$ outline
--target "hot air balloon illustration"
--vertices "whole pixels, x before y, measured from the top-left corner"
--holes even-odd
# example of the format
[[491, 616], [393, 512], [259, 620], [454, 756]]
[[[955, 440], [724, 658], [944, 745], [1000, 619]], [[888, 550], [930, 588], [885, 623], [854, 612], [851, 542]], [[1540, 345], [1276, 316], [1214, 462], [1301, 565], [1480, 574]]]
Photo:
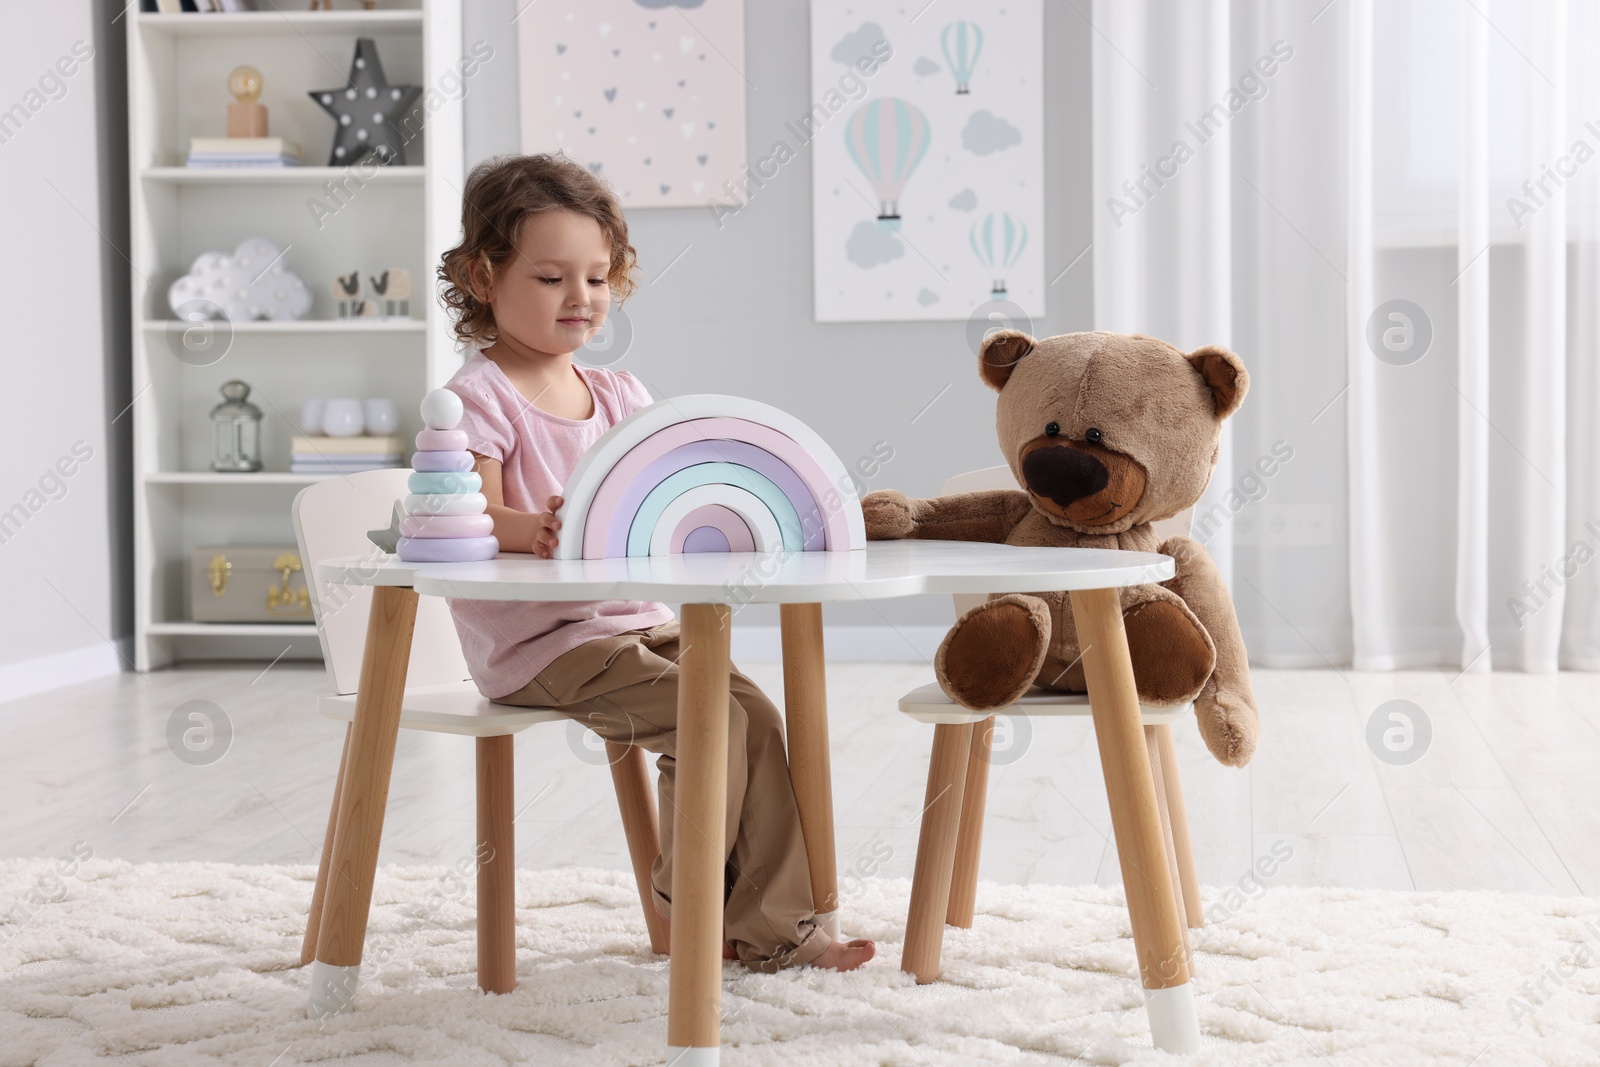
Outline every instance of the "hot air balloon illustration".
[[1016, 263], [1027, 243], [1027, 230], [1023, 223], [1006, 212], [992, 212], [973, 225], [969, 233], [969, 243], [980, 262], [991, 268], [993, 280], [991, 296], [998, 299], [1008, 295], [1004, 275], [1005, 269]]
[[944, 56], [956, 81], [956, 94], [969, 94], [969, 82], [982, 49], [983, 35], [979, 26], [971, 22], [959, 20], [948, 24], [941, 32], [941, 45]]
[[845, 140], [850, 156], [868, 179], [880, 201], [878, 223], [881, 229], [898, 230], [900, 223], [898, 204], [905, 182], [927, 151], [929, 143], [929, 125], [923, 112], [905, 99], [885, 97], [867, 102], [850, 117], [845, 132]]

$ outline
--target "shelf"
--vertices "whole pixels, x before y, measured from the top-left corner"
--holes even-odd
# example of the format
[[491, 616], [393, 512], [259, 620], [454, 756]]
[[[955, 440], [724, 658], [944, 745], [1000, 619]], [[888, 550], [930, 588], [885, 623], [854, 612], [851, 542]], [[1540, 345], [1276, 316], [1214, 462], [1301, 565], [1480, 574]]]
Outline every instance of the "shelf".
[[250, 473], [228, 473], [209, 471], [180, 471], [176, 472], [151, 472], [142, 476], [147, 484], [260, 486], [265, 485], [307, 485], [342, 476], [334, 473], [317, 474], [276, 471], [262, 471]]
[[275, 636], [296, 637], [317, 635], [315, 623], [212, 623], [190, 622], [150, 623], [145, 629], [148, 634], [158, 636]]
[[[426, 320], [397, 318], [389, 319], [374, 318], [349, 320], [327, 319], [315, 319], [284, 321], [263, 320], [231, 323], [233, 334], [311, 334], [424, 333], [427, 327]], [[149, 331], [161, 331], [181, 329], [191, 325], [180, 320], [152, 319], [145, 321], [144, 328]]]
[[328, 12], [296, 11], [276, 11], [229, 13], [184, 13], [180, 14], [140, 13], [137, 23], [144, 32], [176, 37], [251, 35], [274, 33], [303, 35], [310, 33], [364, 33], [414, 30], [420, 32], [423, 24], [423, 12], [419, 10], [341, 10]]
[[[466, 156], [463, 96], [440, 92], [427, 102], [424, 140], [413, 140], [404, 166], [327, 166], [333, 124], [307, 91], [343, 83], [356, 38], [374, 38], [394, 83], [431, 85], [452, 58], [464, 56], [462, 0], [383, 0], [370, 12], [355, 0], [338, 0], [339, 11], [308, 11], [309, 0], [268, 0], [249, 12], [165, 14], [132, 9], [123, 16], [129, 169], [127, 258], [136, 274], [154, 283], [130, 294], [132, 365], [125, 371], [139, 397], [121, 420], [132, 423], [132, 471], [124, 476], [133, 511], [134, 663], [143, 672], [196, 656], [274, 657], [293, 640], [296, 652], [315, 653], [316, 630], [305, 617], [222, 625], [192, 621], [189, 598], [193, 548], [205, 545], [294, 543], [290, 502], [302, 489], [349, 476], [318, 466], [309, 474], [291, 470], [292, 440], [306, 396], [391, 397], [403, 413], [454, 373], [461, 361], [446, 315], [430, 298], [430, 267], [457, 242]], [[267, 235], [286, 253], [285, 263], [313, 288], [309, 317], [296, 321], [212, 322], [212, 354], [190, 353], [181, 342], [196, 323], [172, 317], [165, 289], [202, 251], [226, 251], [256, 232]], [[244, 61], [264, 72], [273, 133], [302, 145], [306, 166], [186, 167], [192, 137], [222, 135], [229, 72]], [[212, 429], [208, 414], [219, 401], [217, 387], [234, 376], [250, 382], [263, 418], [263, 472], [225, 473], [210, 470]], [[417, 288], [403, 317], [342, 319], [331, 282], [357, 268], [366, 276], [397, 267], [410, 271]]]
[[147, 181], [177, 185], [319, 185], [330, 180], [338, 182], [348, 178], [360, 183], [385, 184], [422, 184], [426, 168], [420, 165], [382, 166], [357, 170], [359, 162], [348, 167], [306, 166], [272, 167], [219, 167], [215, 168], [176, 166], [145, 167], [140, 174]]

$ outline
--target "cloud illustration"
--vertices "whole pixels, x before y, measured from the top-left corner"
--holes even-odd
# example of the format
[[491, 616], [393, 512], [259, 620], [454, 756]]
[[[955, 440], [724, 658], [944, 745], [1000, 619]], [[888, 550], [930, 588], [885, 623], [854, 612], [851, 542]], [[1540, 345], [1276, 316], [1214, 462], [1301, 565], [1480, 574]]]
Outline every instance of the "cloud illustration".
[[886, 34], [876, 22], [865, 22], [855, 31], [842, 38], [833, 48], [830, 53], [830, 58], [837, 62], [853, 66], [862, 57], [873, 57], [873, 47], [886, 39]]
[[917, 300], [920, 305], [927, 306], [938, 302], [941, 299], [937, 293], [924, 287], [918, 294]]
[[916, 75], [924, 77], [938, 73], [941, 69], [940, 65], [926, 56], [918, 58], [913, 67], [913, 71]]
[[244, 239], [232, 253], [206, 252], [197, 257], [188, 273], [176, 280], [168, 290], [168, 301], [179, 319], [222, 317], [235, 322], [265, 318], [277, 321], [300, 319], [310, 309], [312, 296], [304, 281], [284, 265], [283, 252], [270, 240], [257, 237]]
[[898, 258], [904, 254], [904, 247], [894, 235], [879, 228], [875, 222], [864, 221], [856, 225], [846, 244], [847, 258], [858, 266], [869, 268]]
[[972, 211], [977, 205], [977, 197], [973, 189], [969, 188], [964, 189], [953, 196], [948, 203], [951, 208], [961, 211]]
[[1005, 120], [986, 110], [980, 110], [973, 113], [962, 132], [962, 143], [967, 150], [979, 155], [986, 155], [1020, 143], [1021, 132]]

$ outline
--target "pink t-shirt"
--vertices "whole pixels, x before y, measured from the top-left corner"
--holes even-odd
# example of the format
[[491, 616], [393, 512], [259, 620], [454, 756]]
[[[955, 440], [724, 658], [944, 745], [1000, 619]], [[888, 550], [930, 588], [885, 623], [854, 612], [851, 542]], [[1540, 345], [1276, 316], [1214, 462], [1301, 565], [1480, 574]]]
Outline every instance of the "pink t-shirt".
[[[503, 502], [507, 507], [530, 513], [544, 512], [549, 497], [559, 494], [582, 455], [610, 428], [634, 411], [652, 402], [647, 390], [629, 373], [575, 366], [592, 395], [595, 413], [586, 420], [565, 419], [545, 412], [525, 399], [497, 365], [477, 351], [445, 385], [461, 397], [465, 413], [459, 428], [467, 433], [469, 449], [501, 463]], [[521, 602], [448, 599], [468, 667], [481, 693], [492, 699], [518, 691], [559, 656], [589, 641], [666, 623], [675, 617], [664, 604], [638, 601]]]

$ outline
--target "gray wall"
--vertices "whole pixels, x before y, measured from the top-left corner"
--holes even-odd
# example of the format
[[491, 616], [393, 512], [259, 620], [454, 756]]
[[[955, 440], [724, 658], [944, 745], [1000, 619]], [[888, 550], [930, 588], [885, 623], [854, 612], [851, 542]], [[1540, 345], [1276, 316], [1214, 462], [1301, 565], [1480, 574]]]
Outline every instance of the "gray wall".
[[[0, 110], [23, 107], [25, 121], [14, 110], [0, 140], [0, 203], [5, 204], [4, 257], [0, 261], [0, 316], [6, 324], [4, 364], [8, 404], [0, 428], [0, 510], [13, 516], [0, 534], [0, 575], [11, 606], [0, 623], [0, 700], [119, 670], [132, 624], [130, 417], [117, 418], [130, 402], [130, 331], [124, 18], [113, 21], [123, 5], [113, 0], [71, 3], [7, 4], [0, 44]], [[77, 46], [86, 60], [57, 66]]]
[[[811, 162], [807, 147], [719, 230], [708, 208], [642, 209], [628, 213], [645, 285], [627, 302], [636, 337], [620, 368], [635, 372], [657, 396], [702, 392], [732, 393], [774, 404], [801, 418], [825, 438], [848, 466], [881, 439], [892, 446], [895, 456], [869, 484], [929, 496], [953, 473], [1001, 462], [993, 431], [993, 394], [978, 381], [963, 323], [818, 324], [812, 319]], [[1092, 241], [1090, 190], [1090, 27], [1065, 4], [1045, 8], [1045, 57], [1046, 277], [1051, 279], [1047, 318], [1032, 324], [1038, 335], [1092, 328], [1092, 255], [1060, 274]], [[747, 141], [752, 160], [766, 154], [787, 120], [809, 109], [809, 6], [798, 0], [761, 0], [746, 4], [745, 73], [755, 87], [747, 91]], [[489, 41], [497, 55], [473, 81], [465, 104], [467, 164], [520, 149], [514, 14], [524, 0], [470, 0], [465, 17], [464, 42]], [[941, 625], [951, 617], [948, 597], [830, 607], [830, 624]], [[653, 278], [687, 247], [681, 259], [652, 284]], [[749, 622], [769, 621], [768, 614], [752, 610]], [[949, 388], [923, 416], [916, 417], [948, 384]]]

